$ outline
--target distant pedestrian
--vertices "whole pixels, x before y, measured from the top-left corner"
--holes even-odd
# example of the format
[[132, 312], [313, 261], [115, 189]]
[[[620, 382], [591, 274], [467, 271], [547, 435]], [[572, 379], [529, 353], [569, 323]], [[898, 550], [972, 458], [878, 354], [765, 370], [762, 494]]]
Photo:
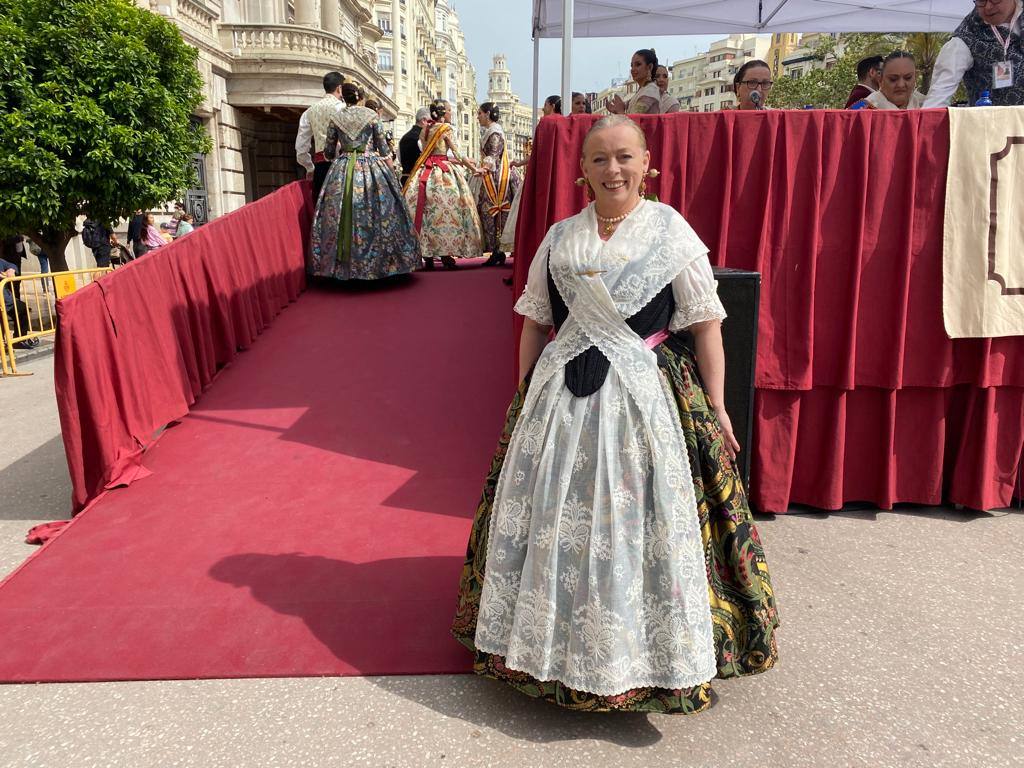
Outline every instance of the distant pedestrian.
[[878, 90], [881, 83], [883, 58], [880, 54], [861, 59], [856, 66], [858, 82], [851, 91], [845, 106], [849, 108], [854, 104], [866, 98]]
[[194, 216], [190, 213], [183, 213], [183, 214], [179, 221], [175, 239], [178, 239], [194, 230]]
[[431, 122], [430, 108], [424, 107], [417, 110], [415, 117], [415, 123], [402, 137], [399, 142], [399, 157], [402, 169], [401, 182], [404, 186], [419, 157], [421, 149], [420, 144], [420, 139], [423, 129]]
[[163, 245], [166, 243], [159, 230], [155, 224], [155, 220], [152, 214], [146, 214], [141, 233], [142, 242], [144, 247], [143, 254]]
[[112, 233], [109, 227], [93, 219], [86, 219], [81, 235], [83, 244], [91, 250], [98, 268], [105, 268], [110, 266], [111, 260], [111, 237]]
[[141, 209], [137, 209], [129, 221], [126, 235], [126, 239], [135, 257], [140, 256], [147, 252], [149, 248], [145, 245], [143, 234], [146, 222], [146, 215]]

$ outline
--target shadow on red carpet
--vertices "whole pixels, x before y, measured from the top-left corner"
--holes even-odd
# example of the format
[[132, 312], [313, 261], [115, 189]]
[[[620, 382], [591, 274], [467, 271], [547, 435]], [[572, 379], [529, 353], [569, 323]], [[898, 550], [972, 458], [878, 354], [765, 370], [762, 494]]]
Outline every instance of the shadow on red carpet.
[[499, 280], [508, 269], [463, 269], [420, 274], [380, 285], [311, 290], [280, 316], [250, 349], [224, 370], [186, 418], [165, 433], [144, 458], [152, 476], [104, 496], [0, 586], [0, 681], [116, 680], [223, 677], [467, 672], [471, 657], [448, 633], [468, 531], [511, 393], [511, 291]]

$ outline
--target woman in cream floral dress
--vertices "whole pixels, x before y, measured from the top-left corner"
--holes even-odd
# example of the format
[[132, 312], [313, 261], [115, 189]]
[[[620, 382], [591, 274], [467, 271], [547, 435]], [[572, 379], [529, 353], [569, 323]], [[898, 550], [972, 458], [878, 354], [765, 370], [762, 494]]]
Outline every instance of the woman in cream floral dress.
[[482, 232], [475, 199], [462, 167], [474, 172], [476, 168], [458, 153], [450, 123], [450, 104], [439, 99], [430, 105], [431, 122], [421, 134], [422, 151], [406, 183], [404, 194], [419, 236], [425, 269], [433, 269], [435, 258], [440, 258], [446, 268], [456, 269], [456, 259], [480, 257], [482, 250]]

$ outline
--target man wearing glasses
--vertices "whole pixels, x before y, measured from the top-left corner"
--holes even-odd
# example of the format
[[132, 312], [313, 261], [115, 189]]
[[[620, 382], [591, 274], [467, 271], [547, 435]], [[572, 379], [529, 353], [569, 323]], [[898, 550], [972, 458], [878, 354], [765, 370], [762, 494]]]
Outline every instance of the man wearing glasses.
[[925, 108], [948, 106], [962, 79], [968, 94], [969, 104], [975, 104], [983, 91], [989, 91], [993, 105], [1024, 105], [1024, 49], [1020, 34], [1021, 5], [1015, 0], [975, 0], [974, 9], [959, 25], [948, 42], [942, 47], [936, 60], [930, 89], [924, 104]]

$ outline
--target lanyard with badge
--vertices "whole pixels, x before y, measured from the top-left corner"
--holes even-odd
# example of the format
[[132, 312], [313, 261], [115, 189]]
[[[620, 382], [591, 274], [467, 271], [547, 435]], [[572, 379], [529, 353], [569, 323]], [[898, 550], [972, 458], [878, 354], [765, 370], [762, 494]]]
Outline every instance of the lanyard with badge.
[[1011, 21], [1005, 40], [996, 25], [990, 25], [993, 34], [998, 42], [1002, 45], [1004, 53], [1004, 60], [992, 63], [993, 89], [1012, 87], [1014, 82], [1013, 69], [1013, 63], [1008, 56], [1008, 50], [1014, 25], [1018, 22], [1021, 12], [1018, 8]]

